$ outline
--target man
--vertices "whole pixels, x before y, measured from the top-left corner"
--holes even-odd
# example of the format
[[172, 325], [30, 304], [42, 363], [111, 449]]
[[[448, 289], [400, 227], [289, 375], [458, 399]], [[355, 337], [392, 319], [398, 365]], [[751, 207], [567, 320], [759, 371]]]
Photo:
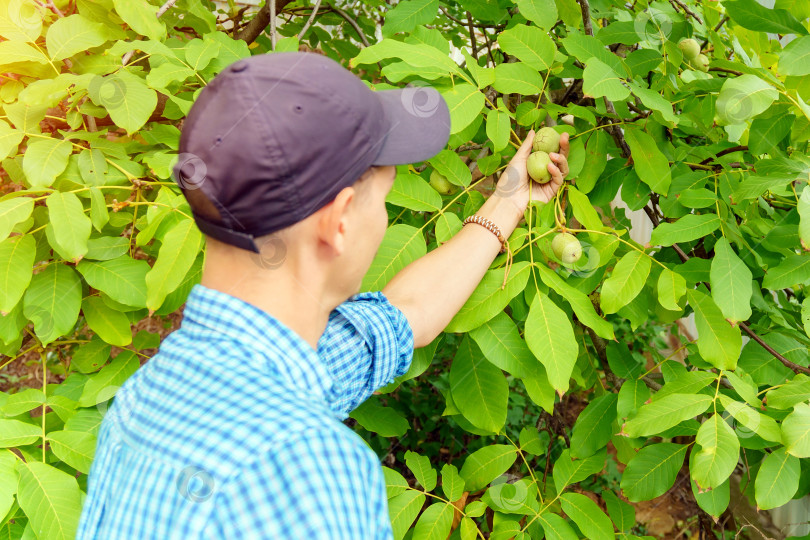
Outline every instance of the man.
[[[242, 59], [224, 70], [202, 91], [184, 123], [175, 175], [207, 240], [202, 282], [189, 293], [182, 326], [163, 341], [159, 353], [122, 386], [102, 423], [77, 538], [120, 539], [340, 539], [387, 538], [391, 536], [383, 476], [377, 456], [342, 420], [364, 399], [408, 369], [414, 349], [432, 342], [470, 295], [503, 245], [494, 232], [476, 223], [464, 227], [454, 238], [399, 272], [382, 291], [356, 294], [389, 223], [384, 200], [395, 178], [395, 165], [427, 160], [446, 146], [449, 135], [449, 111], [437, 91], [426, 88], [374, 92], [335, 62], [317, 54], [279, 53]], [[534, 133], [530, 133], [499, 182], [498, 190], [477, 213], [509, 237], [530, 201], [526, 164]], [[553, 156], [551, 184], [533, 186], [533, 196], [546, 202], [557, 191], [567, 170], [568, 138], [564, 135], [561, 155]]]

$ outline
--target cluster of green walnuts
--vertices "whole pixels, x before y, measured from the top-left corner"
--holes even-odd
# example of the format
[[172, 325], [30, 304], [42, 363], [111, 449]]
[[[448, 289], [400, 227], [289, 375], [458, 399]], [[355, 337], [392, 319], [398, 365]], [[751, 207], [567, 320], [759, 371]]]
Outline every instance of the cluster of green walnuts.
[[708, 72], [709, 66], [709, 59], [703, 53], [702, 55], [700, 46], [696, 40], [689, 38], [680, 41], [678, 45], [679, 48], [683, 54], [683, 62], [689, 67], [704, 72]]

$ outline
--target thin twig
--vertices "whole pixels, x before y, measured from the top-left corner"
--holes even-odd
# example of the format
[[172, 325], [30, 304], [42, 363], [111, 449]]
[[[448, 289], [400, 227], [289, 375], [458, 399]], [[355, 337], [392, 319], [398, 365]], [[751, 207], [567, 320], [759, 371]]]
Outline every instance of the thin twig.
[[740, 76], [742, 75], [742, 72], [735, 70], [726, 68], [716, 67], [711, 67], [708, 71], [721, 72], [728, 73]]
[[269, 1], [270, 7], [270, 19], [269, 23], [270, 27], [270, 36], [271, 50], [275, 51], [276, 41], [276, 5], [275, 1]]
[[478, 54], [476, 41], [474, 32], [473, 19], [471, 14], [468, 10], [466, 13], [468, 21], [468, 27], [470, 36], [471, 48], [472, 49], [471, 53], [473, 58], [477, 61], [478, 59]]
[[[158, 10], [156, 13], [156, 18], [159, 18], [175, 4], [178, 0], [167, 0]], [[129, 62], [136, 50], [134, 49], [127, 52], [122, 58], [122, 65], [126, 66]]]
[[738, 145], [733, 147], [727, 148], [719, 152], [714, 156], [707, 158], [699, 163], [704, 165], [707, 164], [713, 160], [722, 156], [739, 151], [744, 151], [748, 150], [748, 145]]
[[739, 327], [744, 331], [755, 341], [773, 356], [779, 360], [784, 365], [793, 371], [797, 373], [800, 371], [806, 374], [810, 375], [810, 369], [799, 365], [787, 359], [762, 340], [762, 338], [755, 333], [745, 322], [739, 322]]
[[679, 6], [689, 15], [701, 24], [704, 24], [700, 17], [693, 12], [680, 0], [669, 0], [677, 12], [678, 6]]
[[369, 47], [370, 44], [361, 29], [358, 23], [345, 12], [341, 9], [336, 7], [332, 7], [334, 11], [343, 18], [354, 28], [358, 35], [364, 46]]
[[319, 8], [322, 0], [315, 0], [313, 8], [311, 13], [308, 19], [298, 35], [300, 41], [304, 35], [309, 28], [312, 24], [318, 13]]
[[716, 32], [721, 28], [723, 24], [729, 20], [729, 17], [725, 14], [714, 28], [713, 31]]

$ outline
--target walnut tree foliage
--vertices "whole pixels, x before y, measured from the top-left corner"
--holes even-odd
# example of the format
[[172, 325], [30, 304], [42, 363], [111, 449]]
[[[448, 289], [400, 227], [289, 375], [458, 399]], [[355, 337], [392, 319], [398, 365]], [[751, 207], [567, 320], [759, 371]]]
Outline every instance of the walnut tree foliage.
[[[532, 204], [509, 241], [515, 256], [505, 283], [506, 255], [499, 255], [466, 304], [432, 345], [416, 351], [410, 371], [353, 412], [356, 428], [385, 459], [390, 514], [396, 538], [632, 538], [639, 533], [632, 503], [653, 499], [688, 478], [695, 508], [706, 535], [742, 526], [728, 506], [733, 494], [766, 511], [810, 492], [810, 295], [810, 160], [807, 155], [810, 132], [810, 4], [800, 0], [777, 0], [771, 10], [752, 0], [621, 2], [614, 0], [413, 0], [322, 3], [312, 19], [312, 1], [277, 0], [277, 40], [269, 35], [269, 5], [257, 13], [200, 0], [169, 2], [138, 0], [1, 0], [0, 5], [0, 157], [3, 166], [0, 205], [0, 370], [13, 362], [31, 362], [64, 382], [0, 393], [0, 538], [68, 539], [75, 532], [101, 420], [117, 389], [158, 344], [159, 335], [132, 327], [177, 312], [201, 272], [205, 244], [171, 175], [182, 121], [200, 89], [227, 65], [243, 57], [308, 46], [349, 66], [375, 88], [412, 87], [414, 114], [429, 114], [431, 105], [415, 99], [424, 85], [439, 89], [451, 109], [451, 138], [447, 148], [428, 162], [400, 168], [387, 201], [391, 223], [362, 288], [378, 291], [399, 269], [448, 240], [480, 205], [528, 130], [546, 125], [571, 134], [570, 179], [552, 202]], [[550, 248], [551, 238], [563, 229], [578, 236], [585, 254], [573, 265], [560, 264]], [[630, 210], [643, 210], [654, 225], [651, 240], [643, 245], [632, 239], [626, 212], [610, 204], [618, 194]], [[709, 68], [683, 58], [679, 42], [696, 39]], [[698, 335], [679, 334], [676, 321], [693, 313]], [[456, 187], [439, 193], [427, 181], [435, 171]], [[620, 463], [625, 468], [613, 485], [597, 479]], [[571, 419], [565, 405], [577, 402], [586, 406]]]

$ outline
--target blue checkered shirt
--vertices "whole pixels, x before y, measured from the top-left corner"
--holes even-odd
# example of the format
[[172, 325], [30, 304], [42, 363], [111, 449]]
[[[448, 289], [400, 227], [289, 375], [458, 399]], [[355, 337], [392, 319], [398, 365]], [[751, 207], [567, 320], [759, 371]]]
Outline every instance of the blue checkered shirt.
[[359, 436], [342, 422], [351, 410], [410, 366], [413, 352], [413, 333], [404, 315], [380, 292], [357, 294], [333, 310], [317, 351], [274, 317], [245, 301], [197, 284], [188, 297], [181, 327], [164, 340], [158, 353], [122, 385], [101, 424], [95, 457], [91, 469], [77, 539], [126, 539], [341, 539], [390, 538], [392, 534], [387, 508], [386, 489], [378, 457]]

